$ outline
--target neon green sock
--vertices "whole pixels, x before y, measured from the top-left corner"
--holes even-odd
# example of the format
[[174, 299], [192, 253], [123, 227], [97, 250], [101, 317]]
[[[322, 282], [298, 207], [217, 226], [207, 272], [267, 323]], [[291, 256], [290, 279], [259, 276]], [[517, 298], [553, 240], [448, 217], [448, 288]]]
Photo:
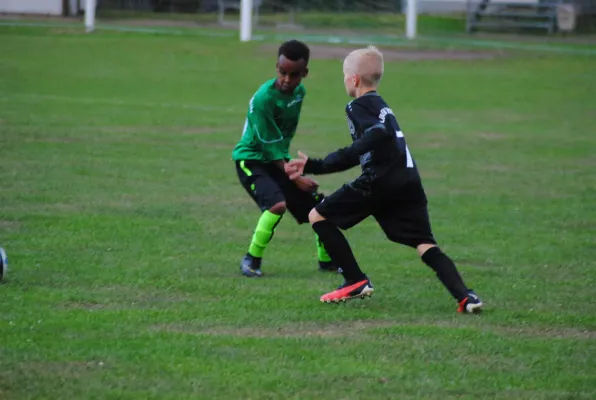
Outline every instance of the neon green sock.
[[283, 215], [276, 215], [267, 210], [262, 213], [255, 230], [252, 239], [248, 252], [251, 256], [261, 258], [274, 233], [276, 227]]
[[321, 261], [325, 262], [329, 262], [332, 260], [331, 259], [324, 246], [322, 242], [317, 234], [315, 234], [316, 244], [317, 248], [318, 260]]

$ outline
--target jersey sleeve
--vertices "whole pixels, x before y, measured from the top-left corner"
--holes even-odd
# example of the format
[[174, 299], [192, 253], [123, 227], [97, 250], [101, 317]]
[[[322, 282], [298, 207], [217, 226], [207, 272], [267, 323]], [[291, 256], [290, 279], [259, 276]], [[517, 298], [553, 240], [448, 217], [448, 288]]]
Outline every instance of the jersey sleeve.
[[274, 120], [274, 102], [268, 97], [263, 94], [254, 96], [249, 105], [248, 122], [254, 134], [255, 139], [260, 146], [265, 160], [272, 161], [283, 159], [287, 157], [287, 151], [283, 135]]
[[372, 115], [359, 105], [354, 104], [347, 109], [348, 117], [354, 127], [354, 131], [355, 139], [351, 145], [330, 153], [323, 159], [309, 159], [304, 169], [304, 173], [321, 174], [325, 174], [343, 171], [358, 165], [361, 156], [382, 146], [386, 146], [393, 138], [392, 134], [388, 132], [385, 126], [379, 119]]

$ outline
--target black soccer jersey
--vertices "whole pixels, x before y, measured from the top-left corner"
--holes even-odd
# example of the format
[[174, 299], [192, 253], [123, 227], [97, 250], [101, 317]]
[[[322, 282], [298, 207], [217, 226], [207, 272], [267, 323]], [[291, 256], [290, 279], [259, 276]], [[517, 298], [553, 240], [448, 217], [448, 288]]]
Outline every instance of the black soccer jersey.
[[[395, 193], [404, 192], [401, 197], [410, 197], [414, 200], [424, 196], [418, 171], [414, 160], [409, 151], [403, 134], [393, 112], [379, 94], [373, 91], [366, 94], [352, 101], [346, 107], [346, 112], [348, 124], [353, 141], [352, 145], [331, 153], [323, 159], [309, 159], [305, 167], [305, 173], [320, 174], [343, 171], [360, 164], [363, 173], [349, 185], [355, 189], [366, 194], [389, 191]], [[405, 193], [406, 189], [411, 189], [415, 192]]]

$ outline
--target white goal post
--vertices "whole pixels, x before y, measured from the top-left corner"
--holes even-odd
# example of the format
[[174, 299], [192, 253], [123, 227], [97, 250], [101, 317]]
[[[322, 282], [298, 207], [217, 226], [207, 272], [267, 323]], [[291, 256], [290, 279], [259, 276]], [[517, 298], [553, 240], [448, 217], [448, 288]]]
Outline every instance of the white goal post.
[[240, 11], [240, 40], [243, 42], [251, 41], [253, 28], [252, 23], [252, 18], [253, 0], [241, 0]]
[[[240, 0], [240, 22], [239, 26], [240, 34], [240, 41], [245, 42], [250, 41], [252, 37], [253, 25], [252, 18], [253, 0]], [[409, 39], [414, 39], [417, 34], [417, 0], [406, 0], [407, 9], [406, 12], [406, 37]], [[86, 0], [91, 1], [93, 0]]]
[[85, 19], [84, 17], [85, 25], [85, 29], [88, 33], [93, 31], [95, 27], [95, 16], [96, 0], [85, 0]]
[[409, 39], [415, 39], [417, 32], [417, 0], [407, 0], [406, 21], [406, 37]]

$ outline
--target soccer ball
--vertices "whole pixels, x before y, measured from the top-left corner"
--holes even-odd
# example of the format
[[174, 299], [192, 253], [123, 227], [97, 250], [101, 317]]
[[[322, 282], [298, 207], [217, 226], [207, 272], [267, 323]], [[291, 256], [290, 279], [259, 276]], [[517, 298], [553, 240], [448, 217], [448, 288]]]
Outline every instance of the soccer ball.
[[0, 282], [6, 274], [6, 272], [8, 268], [8, 259], [6, 253], [3, 248], [0, 247]]

